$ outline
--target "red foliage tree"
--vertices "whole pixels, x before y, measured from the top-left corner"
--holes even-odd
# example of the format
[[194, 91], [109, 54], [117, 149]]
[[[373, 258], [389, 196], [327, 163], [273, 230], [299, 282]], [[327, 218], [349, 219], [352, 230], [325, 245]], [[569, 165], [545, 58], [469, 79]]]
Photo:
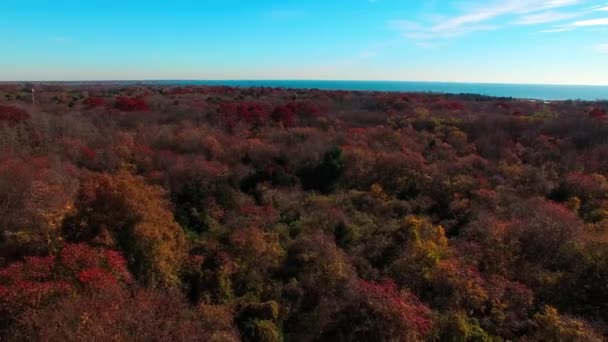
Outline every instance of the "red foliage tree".
[[288, 127], [295, 126], [297, 117], [294, 106], [286, 105], [277, 106], [274, 110], [272, 114], [272, 119], [277, 122], [279, 122]]
[[392, 280], [376, 283], [360, 280], [355, 286], [355, 295], [344, 308], [341, 314], [344, 315], [343, 322], [336, 327], [338, 331], [327, 330], [329, 334], [323, 338], [342, 337], [346, 340], [408, 341], [423, 340], [430, 333], [433, 326], [430, 308], [423, 304], [412, 294], [406, 291], [400, 291]]
[[117, 97], [114, 107], [122, 111], [132, 112], [139, 111], [148, 111], [150, 108], [146, 101], [142, 98], [138, 97], [134, 98], [126, 97]]
[[290, 103], [292, 107], [294, 107], [297, 114], [302, 117], [318, 117], [323, 115], [325, 110], [318, 105], [310, 101], [301, 101], [293, 103], [295, 102]]
[[109, 250], [98, 249], [82, 244], [66, 244], [59, 254], [42, 257], [25, 257], [24, 261], [13, 263], [0, 270], [0, 326], [9, 325], [31, 310], [37, 310], [49, 304], [59, 296], [86, 290], [108, 288], [131, 283], [131, 276], [127, 269], [126, 262], [120, 253]]
[[608, 190], [608, 182], [605, 177], [599, 174], [587, 174], [579, 172], [571, 172], [566, 175], [564, 185], [569, 194], [576, 196], [582, 199], [599, 198], [603, 197]]
[[25, 121], [30, 119], [30, 114], [24, 110], [13, 106], [0, 105], [0, 121], [6, 121], [10, 123], [17, 123]]
[[446, 109], [452, 111], [461, 111], [465, 109], [465, 105], [462, 102], [458, 101], [447, 101], [442, 105], [444, 109]]
[[606, 119], [607, 115], [607, 114], [606, 110], [598, 107], [594, 107], [593, 109], [589, 111], [589, 115], [591, 118], [602, 119]]
[[248, 122], [259, 123], [263, 122], [269, 117], [269, 113], [263, 105], [258, 103], [241, 103], [237, 105], [237, 113], [238, 117]]
[[265, 122], [269, 118], [270, 114], [269, 108], [264, 103], [248, 102], [242, 102], [238, 103], [229, 103], [221, 104], [218, 109], [218, 113], [220, 114], [223, 120], [227, 122], [231, 120], [243, 121], [254, 124], [260, 124]]
[[97, 156], [97, 152], [93, 149], [87, 146], [83, 146], [80, 148], [80, 152], [83, 157], [88, 160], [94, 160], [96, 157]]
[[105, 105], [105, 99], [101, 97], [89, 96], [91, 97], [89, 97], [83, 101], [83, 104], [89, 108], [89, 109], [97, 107], [101, 107]]

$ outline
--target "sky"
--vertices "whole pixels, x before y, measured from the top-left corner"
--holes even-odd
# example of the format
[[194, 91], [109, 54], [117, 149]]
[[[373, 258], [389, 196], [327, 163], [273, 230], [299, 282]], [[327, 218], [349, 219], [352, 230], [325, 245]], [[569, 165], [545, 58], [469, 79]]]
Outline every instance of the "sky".
[[608, 84], [608, 2], [602, 0], [275, 0], [0, 0], [0, 81], [64, 80], [249, 79], [382, 80], [558, 84]]

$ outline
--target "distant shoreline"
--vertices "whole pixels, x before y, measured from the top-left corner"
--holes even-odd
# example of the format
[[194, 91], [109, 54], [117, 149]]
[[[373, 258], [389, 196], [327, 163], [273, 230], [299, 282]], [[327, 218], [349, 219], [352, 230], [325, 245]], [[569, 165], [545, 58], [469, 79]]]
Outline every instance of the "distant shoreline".
[[525, 100], [558, 101], [574, 100], [595, 101], [608, 100], [608, 85], [561, 85], [527, 84], [484, 83], [440, 82], [388, 81], [339, 81], [317, 80], [115, 80], [99, 81], [94, 80], [90, 81], [12, 81], [0, 82], [0, 84], [42, 84], [76, 86], [213, 86], [223, 86], [249, 88], [254, 87], [262, 87], [296, 89], [314, 89], [330, 91], [368, 91], [422, 93], [426, 92], [442, 94], [476, 94], [494, 97], [506, 97]]

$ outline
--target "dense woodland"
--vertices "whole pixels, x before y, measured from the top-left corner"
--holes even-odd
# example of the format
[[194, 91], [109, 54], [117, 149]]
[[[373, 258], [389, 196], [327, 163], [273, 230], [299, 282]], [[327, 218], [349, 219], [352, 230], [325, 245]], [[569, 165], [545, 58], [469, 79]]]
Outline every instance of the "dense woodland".
[[[182, 341], [602, 341], [608, 334], [608, 102], [546, 102], [468, 95], [456, 95], [212, 87], [124, 86], [83, 86], [0, 84], [0, 341]], [[37, 88], [33, 105], [31, 87]]]

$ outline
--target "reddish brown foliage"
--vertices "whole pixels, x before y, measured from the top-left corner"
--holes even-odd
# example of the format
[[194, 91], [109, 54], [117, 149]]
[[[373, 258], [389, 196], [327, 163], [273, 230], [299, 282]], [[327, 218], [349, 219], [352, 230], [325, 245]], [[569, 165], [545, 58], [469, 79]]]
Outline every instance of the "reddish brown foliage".
[[289, 127], [293, 126], [296, 124], [298, 117], [302, 119], [318, 117], [324, 115], [324, 110], [314, 103], [307, 101], [293, 101], [284, 105], [276, 106], [272, 114], [272, 119], [283, 124], [284, 126]]
[[600, 119], [606, 119], [607, 114], [606, 110], [598, 107], [596, 107], [589, 111], [589, 116], [593, 118]]
[[101, 107], [105, 105], [105, 99], [101, 97], [90, 96], [83, 101], [83, 104], [89, 109], [97, 107]]
[[137, 97], [137, 98], [122, 97], [118, 97], [115, 102], [114, 107], [122, 111], [132, 112], [139, 111], [147, 111], [150, 109], [146, 101], [142, 98]]
[[24, 261], [13, 263], [0, 270], [0, 322], [7, 322], [18, 318], [22, 313], [40, 308], [50, 303], [59, 296], [84, 290], [106, 288], [131, 283], [131, 277], [126, 267], [126, 262], [120, 253], [113, 251], [96, 249], [83, 244], [67, 244], [58, 255], [52, 255], [44, 257], [26, 257]]
[[377, 321], [377, 334], [391, 338], [396, 338], [400, 340], [415, 340], [422, 339], [431, 331], [432, 327], [431, 310], [417, 299], [414, 295], [405, 291], [399, 291], [394, 282], [390, 281], [386, 281], [379, 283], [368, 282], [363, 280], [358, 282], [358, 288], [362, 297], [362, 305], [368, 306], [370, 318]]
[[458, 101], [447, 101], [442, 105], [444, 109], [445, 109], [453, 111], [461, 111], [465, 109], [465, 105], [462, 102]]
[[284, 126], [289, 127], [294, 126], [296, 123], [297, 114], [295, 112], [293, 107], [288, 105], [283, 105], [281, 106], [277, 106], [274, 110], [272, 114], [272, 118], [276, 121], [282, 123]]
[[188, 306], [178, 293], [149, 289], [140, 289], [129, 291], [118, 289], [99, 289], [62, 298], [57, 303], [32, 312], [22, 324], [11, 332], [14, 337], [25, 340], [71, 341], [77, 340], [94, 341], [238, 341], [238, 335], [232, 323], [229, 310], [213, 307], [197, 309]]
[[0, 105], [0, 121], [6, 121], [12, 123], [17, 123], [25, 121], [30, 119], [30, 114], [24, 110], [13, 106]]
[[91, 160], [95, 159], [95, 158], [97, 154], [95, 150], [87, 146], [83, 146], [80, 148], [80, 152], [86, 159]]
[[230, 103], [219, 105], [218, 112], [224, 120], [234, 119], [232, 120], [241, 120], [249, 123], [260, 124], [264, 122], [268, 119], [270, 113], [269, 112], [268, 106], [260, 103], [250, 102], [242, 102], [238, 103]]

